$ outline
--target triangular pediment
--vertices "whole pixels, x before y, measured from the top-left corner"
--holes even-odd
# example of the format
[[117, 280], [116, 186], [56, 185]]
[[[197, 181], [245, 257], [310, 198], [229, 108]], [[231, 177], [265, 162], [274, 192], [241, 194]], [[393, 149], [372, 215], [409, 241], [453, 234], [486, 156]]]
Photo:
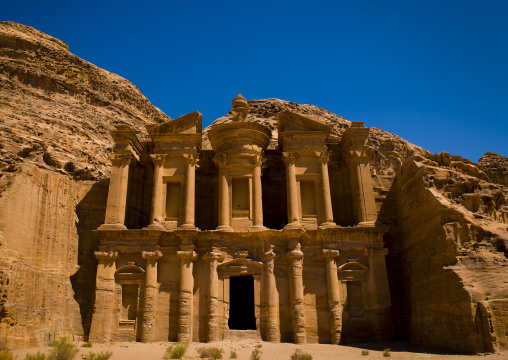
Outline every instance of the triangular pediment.
[[146, 128], [151, 137], [169, 134], [201, 134], [202, 130], [202, 114], [197, 111], [191, 113], [178, 117], [178, 118], [159, 125], [147, 125]]
[[314, 131], [325, 132], [331, 132], [332, 127], [326, 124], [326, 119], [319, 116], [303, 114], [289, 111], [285, 111], [279, 114], [278, 121], [278, 127], [279, 133], [284, 132], [310, 132]]

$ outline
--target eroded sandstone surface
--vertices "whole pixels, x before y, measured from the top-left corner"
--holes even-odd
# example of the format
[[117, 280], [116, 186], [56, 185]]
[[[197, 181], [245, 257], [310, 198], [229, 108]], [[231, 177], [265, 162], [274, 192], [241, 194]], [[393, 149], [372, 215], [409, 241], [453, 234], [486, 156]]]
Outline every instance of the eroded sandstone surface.
[[30, 27], [10, 22], [0, 22], [0, 293], [0, 344], [15, 347], [45, 345], [59, 334], [80, 338], [89, 325], [94, 296], [96, 261], [92, 254], [98, 243], [90, 232], [103, 222], [112, 147], [113, 142], [109, 132], [117, 123], [125, 123], [141, 133], [145, 124], [167, 121], [168, 117], [150, 103], [131, 82], [95, 66], [72, 54], [65, 43]]
[[[145, 125], [162, 123], [170, 119], [147, 100], [133, 84], [72, 54], [65, 43], [29, 27], [9, 22], [0, 23], [0, 346], [19, 347], [45, 345], [55, 337], [65, 335], [78, 338], [88, 335], [94, 306], [97, 262], [93, 254], [99, 246], [93, 231], [104, 223], [113, 143], [110, 133], [114, 125], [128, 124], [142, 140], [147, 138]], [[507, 158], [489, 152], [476, 164], [466, 159], [444, 153], [435, 155], [394, 135], [372, 127], [367, 142], [379, 220], [390, 227], [384, 239], [388, 250], [387, 265], [396, 335], [424, 348], [469, 353], [495, 351], [508, 347], [508, 257]], [[313, 105], [302, 105], [277, 99], [250, 100], [248, 120], [264, 125], [273, 132], [267, 151], [268, 162], [275, 161], [278, 150], [277, 117], [281, 112], [288, 111], [325, 118], [338, 142], [351, 123], [337, 115]], [[208, 137], [210, 128], [233, 120], [231, 112], [203, 130], [203, 148], [210, 151], [208, 163], [213, 155]], [[264, 184], [264, 190], [274, 199], [272, 208], [277, 205], [279, 188], [285, 186], [284, 181]], [[196, 222], [205, 223], [215, 216], [213, 211], [202, 210], [196, 214]], [[216, 176], [216, 168], [201, 167], [202, 176]], [[329, 165], [331, 174], [340, 166], [339, 159], [331, 158]], [[281, 174], [283, 180], [284, 165], [268, 166]], [[331, 195], [341, 183], [330, 180]], [[196, 186], [196, 197], [210, 195], [199, 193], [199, 181]]]

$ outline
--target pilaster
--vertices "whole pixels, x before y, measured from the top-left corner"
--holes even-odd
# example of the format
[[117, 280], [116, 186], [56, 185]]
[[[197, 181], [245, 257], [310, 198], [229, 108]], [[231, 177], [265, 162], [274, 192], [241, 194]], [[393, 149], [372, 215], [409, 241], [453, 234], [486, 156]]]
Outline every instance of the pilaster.
[[145, 287], [143, 307], [142, 333], [141, 340], [147, 342], [154, 341], [155, 335], [155, 312], [157, 292], [157, 271], [158, 259], [163, 256], [159, 250], [150, 252], [146, 251], [141, 251], [142, 258], [146, 259], [145, 282]]
[[217, 248], [213, 248], [206, 256], [209, 262], [209, 292], [208, 307], [207, 338], [208, 342], [220, 341], [219, 326], [219, 307], [218, 292], [219, 294], [218, 285], [218, 271], [217, 273], [218, 262], [224, 260], [224, 254]]
[[280, 256], [273, 251], [275, 245], [271, 245], [270, 250], [265, 253], [262, 259], [264, 263], [264, 268], [266, 299], [265, 315], [266, 319], [266, 337], [268, 342], [280, 342], [280, 332], [279, 309], [279, 297], [276, 285], [276, 278], [274, 273], [275, 265], [275, 259]]
[[180, 245], [181, 251], [176, 252], [181, 262], [180, 269], [180, 289], [179, 300], [178, 337], [177, 335], [178, 342], [192, 342], [192, 315], [193, 293], [194, 282], [193, 273], [193, 261], [198, 258], [193, 245]]
[[118, 252], [114, 251], [97, 251], [93, 253], [98, 260], [96, 283], [95, 304], [90, 333], [90, 337], [93, 341], [104, 342], [110, 341], [113, 327], [113, 322], [116, 304], [115, 297], [115, 283], [116, 261], [118, 258]]
[[393, 324], [389, 308], [391, 303], [385, 258], [388, 253], [388, 249], [384, 248], [375, 249], [371, 248], [365, 251], [369, 262], [369, 275], [372, 322], [374, 335], [377, 342], [392, 338]]
[[290, 275], [290, 292], [292, 316], [292, 322], [294, 342], [297, 344], [301, 344], [306, 343], [305, 314], [304, 307], [303, 276], [302, 278], [303, 260], [304, 255], [301, 249], [300, 243], [297, 243], [293, 250], [287, 253], [287, 257], [289, 261]]
[[323, 249], [322, 252], [326, 262], [326, 271], [330, 320], [331, 344], [339, 344], [341, 339], [342, 327], [342, 315], [343, 307], [340, 300], [340, 289], [337, 272], [337, 266], [336, 259], [339, 255], [339, 250]]
[[111, 175], [109, 186], [107, 203], [105, 219], [105, 223], [99, 227], [99, 230], [120, 230], [127, 229], [125, 225], [125, 220], [129, 174], [129, 167], [133, 158], [130, 154], [113, 154], [111, 157], [112, 166]]

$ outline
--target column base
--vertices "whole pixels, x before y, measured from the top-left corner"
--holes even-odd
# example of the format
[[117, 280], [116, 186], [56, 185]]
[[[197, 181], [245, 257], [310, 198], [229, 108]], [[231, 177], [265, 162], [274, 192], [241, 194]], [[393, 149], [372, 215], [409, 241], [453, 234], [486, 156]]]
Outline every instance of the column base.
[[324, 222], [320, 224], [319, 223], [319, 228], [328, 228], [337, 227], [336, 223], [332, 222]]
[[155, 222], [151, 224], [144, 228], [142, 229], [145, 230], [165, 230], [165, 227], [163, 226], [158, 222]]
[[301, 229], [304, 227], [298, 222], [295, 222], [287, 224], [284, 228], [286, 230], [297, 229]]
[[249, 228], [249, 232], [254, 232], [267, 230], [267, 228], [265, 226], [261, 225], [254, 225]]
[[193, 224], [183, 224], [179, 226], [178, 225], [177, 230], [194, 230], [199, 231], [199, 229]]
[[359, 225], [356, 226], [363, 227], [374, 227], [376, 226], [376, 222], [374, 221], [369, 221], [365, 222], [361, 222], [357, 224]]
[[221, 225], [217, 227], [215, 231], [229, 232], [233, 232], [234, 230], [228, 225]]
[[123, 224], [118, 223], [116, 224], [103, 224], [96, 229], [98, 230], [128, 230], [126, 226]]

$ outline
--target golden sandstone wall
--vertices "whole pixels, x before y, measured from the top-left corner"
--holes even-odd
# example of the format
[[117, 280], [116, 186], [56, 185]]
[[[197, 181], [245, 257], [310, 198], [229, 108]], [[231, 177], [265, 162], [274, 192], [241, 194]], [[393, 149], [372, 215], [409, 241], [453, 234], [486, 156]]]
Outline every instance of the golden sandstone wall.
[[[506, 282], [508, 268], [507, 251], [508, 238], [506, 208], [498, 195], [507, 192], [503, 187], [488, 182], [485, 174], [479, 174], [476, 166], [461, 158], [455, 157], [456, 164], [452, 170], [450, 156], [445, 153], [431, 156], [435, 161], [417, 156], [407, 159], [398, 173], [381, 210], [380, 219], [392, 228], [385, 236], [386, 245], [390, 251], [387, 261], [392, 297], [392, 310], [399, 336], [406, 336], [416, 345], [433, 350], [472, 353], [499, 350], [507, 347], [507, 336], [508, 286]], [[488, 204], [498, 199], [489, 214]], [[471, 198], [477, 198], [476, 206], [471, 209]]]
[[[109, 133], [115, 124], [128, 123], [141, 137], [146, 136], [143, 125], [170, 120], [142, 95], [134, 85], [71, 54], [64, 43], [29, 27], [1, 21], [0, 27], [0, 346], [17, 347], [44, 345], [55, 337], [66, 335], [78, 338], [89, 335], [95, 296], [97, 261], [93, 254], [98, 248], [98, 239], [92, 232], [104, 222], [112, 143]], [[391, 228], [384, 239], [389, 250], [387, 265], [396, 335], [424, 348], [460, 352], [493, 351], [507, 347], [508, 320], [506, 279], [507, 275], [506, 180], [506, 158], [498, 155], [487, 156], [479, 164], [486, 174], [478, 171], [478, 166], [463, 159], [445, 154], [432, 155], [394, 135], [372, 127], [368, 140], [371, 167], [379, 219]], [[275, 139], [268, 148], [263, 195], [265, 225], [271, 228], [281, 228], [287, 220], [279, 214], [286, 214], [284, 165], [278, 153]], [[276, 99], [249, 101], [250, 120], [258, 122], [275, 131], [277, 115], [285, 110], [321, 116], [334, 126], [333, 134], [339, 138], [351, 123], [336, 115], [312, 105], [301, 105]], [[207, 136], [208, 129], [204, 129], [202, 161], [210, 164], [197, 168], [196, 196], [203, 205], [196, 208], [196, 224], [205, 229], [217, 227], [216, 192], [204, 191], [209, 178], [216, 185], [218, 172], [211, 159], [213, 155]], [[325, 310], [323, 288], [314, 285], [314, 276], [322, 278], [325, 267], [311, 256], [306, 257], [304, 279], [309, 288], [305, 296], [310, 338], [326, 341]], [[171, 339], [176, 337], [175, 323], [178, 310], [177, 278], [161, 286], [158, 295], [157, 327]], [[331, 158], [329, 169], [334, 218], [347, 219], [352, 210], [340, 197], [347, 185], [341, 180], [348, 176], [339, 171], [339, 159]], [[194, 314], [198, 317], [205, 313], [205, 264], [199, 261], [195, 265], [196, 286]], [[160, 271], [164, 274], [177, 274], [176, 255], [161, 258]], [[281, 307], [281, 328], [289, 329], [287, 309]], [[231, 114], [216, 120], [215, 124], [230, 121]], [[205, 331], [199, 328], [195, 340], [203, 340]], [[283, 297], [287, 290], [281, 282], [279, 287]], [[284, 276], [286, 269], [279, 266], [276, 270]], [[289, 332], [281, 336], [289, 340]], [[341, 225], [350, 225], [346, 219]]]

